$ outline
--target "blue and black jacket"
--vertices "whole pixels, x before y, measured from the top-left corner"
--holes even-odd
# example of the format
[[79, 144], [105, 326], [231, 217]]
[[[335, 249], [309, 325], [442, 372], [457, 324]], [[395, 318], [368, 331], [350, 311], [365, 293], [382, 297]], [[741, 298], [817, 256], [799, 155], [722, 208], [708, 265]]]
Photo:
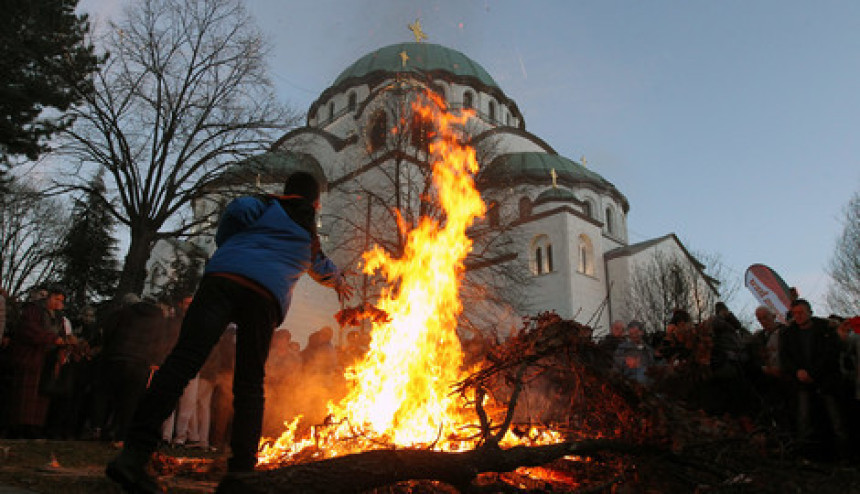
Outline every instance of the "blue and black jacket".
[[298, 196], [277, 196], [255, 197], [248, 196], [235, 199], [229, 203], [221, 219], [215, 238], [217, 249], [205, 268], [205, 275], [222, 273], [240, 276], [256, 283], [267, 290], [279, 304], [282, 319], [290, 307], [293, 290], [298, 279], [306, 272], [316, 281], [323, 285], [333, 287], [340, 281], [341, 273], [337, 267], [320, 249], [315, 227], [315, 215], [312, 205]]

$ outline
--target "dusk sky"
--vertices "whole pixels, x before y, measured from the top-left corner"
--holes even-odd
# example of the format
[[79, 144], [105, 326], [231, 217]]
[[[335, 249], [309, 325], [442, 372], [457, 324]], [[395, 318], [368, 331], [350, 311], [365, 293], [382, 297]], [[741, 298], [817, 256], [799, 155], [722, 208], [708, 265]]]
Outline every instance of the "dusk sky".
[[[822, 298], [829, 282], [825, 269], [842, 228], [843, 211], [853, 192], [860, 190], [860, 2], [779, 0], [529, 1], [247, 0], [247, 5], [271, 44], [271, 76], [283, 101], [303, 113], [351, 62], [388, 44], [415, 40], [406, 25], [419, 19], [429, 42], [458, 50], [485, 68], [523, 113], [527, 130], [542, 138], [561, 155], [579, 161], [584, 154], [588, 166], [614, 184], [630, 200], [629, 236], [632, 243], [674, 232], [690, 250], [721, 254], [730, 274], [741, 281], [747, 267], [755, 262], [769, 265], [811, 302], [820, 316], [828, 313]], [[101, 24], [120, 13], [121, 0], [81, 0], [79, 8]], [[732, 308], [748, 321], [756, 303], [743, 286]]]

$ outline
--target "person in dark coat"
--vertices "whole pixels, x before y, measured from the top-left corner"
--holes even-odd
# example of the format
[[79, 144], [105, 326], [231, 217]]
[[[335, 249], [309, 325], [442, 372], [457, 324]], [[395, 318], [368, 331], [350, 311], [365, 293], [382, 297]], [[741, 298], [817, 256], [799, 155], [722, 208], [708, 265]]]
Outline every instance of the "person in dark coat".
[[833, 436], [836, 449], [835, 456], [843, 458], [849, 454], [849, 433], [840, 398], [843, 383], [838, 360], [841, 344], [838, 334], [824, 319], [813, 317], [810, 303], [804, 299], [796, 299], [790, 305], [791, 323], [783, 332], [780, 342], [780, 360], [782, 373], [792, 381], [796, 407], [797, 439], [801, 449], [801, 454], [816, 454], [815, 440], [816, 434], [813, 419], [813, 410], [816, 405], [821, 405], [826, 414]]
[[109, 320], [104, 328], [104, 344], [102, 352], [102, 366], [99, 378], [101, 382], [99, 388], [105, 403], [111, 405], [101, 409], [96, 421], [100, 424], [105, 424], [105, 410], [113, 410], [113, 428], [111, 436], [117, 441], [123, 441], [136, 406], [146, 388], [150, 378], [152, 367], [156, 363], [159, 343], [164, 323], [163, 310], [157, 305], [147, 301], [140, 301], [133, 293], [123, 297], [124, 304]]
[[319, 206], [320, 186], [311, 174], [297, 172], [287, 178], [282, 196], [241, 197], [228, 204], [219, 224], [215, 237], [217, 249], [209, 261], [194, 298], [183, 321], [178, 342], [155, 375], [151, 386], [139, 405], [121, 453], [108, 464], [106, 474], [129, 492], [160, 492], [160, 488], [146, 470], [160, 438], [159, 427], [174, 407], [188, 382], [195, 376], [229, 324], [237, 324], [236, 362], [233, 387], [234, 411], [228, 472], [251, 472], [257, 461], [256, 453], [261, 433], [264, 407], [264, 368], [273, 332], [288, 312], [295, 283], [306, 272], [318, 283], [334, 288], [342, 301], [353, 292], [335, 265], [321, 250], [316, 230], [316, 211]]
[[50, 288], [45, 299], [27, 302], [21, 309], [20, 319], [10, 344], [9, 353], [13, 371], [8, 413], [10, 428], [14, 436], [25, 438], [41, 437], [50, 401], [49, 397], [40, 392], [40, 385], [47, 355], [53, 349], [66, 343], [63, 337], [63, 319], [60, 313], [65, 304], [65, 295], [60, 288]]

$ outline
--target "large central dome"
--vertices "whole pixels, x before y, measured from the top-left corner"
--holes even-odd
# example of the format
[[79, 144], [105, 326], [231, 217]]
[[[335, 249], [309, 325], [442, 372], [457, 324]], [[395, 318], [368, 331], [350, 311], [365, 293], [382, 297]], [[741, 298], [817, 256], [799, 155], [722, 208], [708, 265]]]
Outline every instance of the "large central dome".
[[[374, 51], [357, 60], [339, 75], [332, 86], [336, 87], [352, 79], [361, 79], [376, 73], [393, 73], [410, 71], [433, 72], [447, 72], [458, 77], [473, 78], [485, 86], [499, 89], [497, 84], [484, 68], [460, 52], [437, 44], [409, 42], [390, 45]], [[401, 53], [405, 53], [409, 58], [404, 65], [402, 60]]]

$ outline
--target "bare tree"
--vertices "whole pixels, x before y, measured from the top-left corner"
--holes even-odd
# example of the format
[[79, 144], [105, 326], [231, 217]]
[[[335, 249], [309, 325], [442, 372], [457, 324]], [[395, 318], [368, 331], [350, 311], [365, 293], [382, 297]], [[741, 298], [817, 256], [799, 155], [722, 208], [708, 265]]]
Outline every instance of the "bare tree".
[[848, 316], [860, 314], [860, 192], [855, 192], [845, 209], [844, 224], [842, 233], [838, 239], [828, 267], [828, 272], [833, 281], [827, 292], [826, 299], [831, 311]]
[[[413, 110], [413, 103], [433, 104], [422, 86], [412, 87], [400, 84], [374, 107], [369, 110], [373, 116], [367, 132], [368, 147], [355, 169], [347, 170], [344, 178], [332, 182], [331, 187], [344, 200], [322, 217], [324, 231], [331, 240], [329, 249], [341, 257], [344, 265], [358, 265], [362, 253], [378, 245], [395, 258], [403, 254], [407, 232], [418, 225], [421, 218], [432, 218], [444, 223], [444, 212], [440, 209], [432, 179], [432, 159], [428, 145], [439, 136], [433, 122]], [[461, 319], [461, 328], [473, 332], [493, 324], [486, 316], [500, 313], [480, 304], [486, 303], [523, 309], [522, 289], [529, 283], [528, 268], [513, 262], [505, 249], [513, 245], [510, 229], [502, 225], [479, 221], [468, 232], [474, 248], [465, 261], [467, 275], [460, 292], [465, 309]], [[358, 292], [362, 303], [374, 300], [378, 293], [375, 279], [365, 274]], [[476, 156], [480, 160], [492, 155], [495, 142], [486, 141], [476, 148]], [[459, 130], [461, 141], [469, 141], [477, 132], [471, 125]]]
[[46, 196], [34, 188], [17, 180], [11, 182], [5, 193], [0, 195], [0, 286], [15, 296], [20, 296], [26, 288], [42, 283], [52, 278], [56, 271], [57, 252], [63, 241], [69, 221], [67, 210], [58, 200]]
[[628, 315], [645, 323], [648, 331], [662, 331], [670, 319], [673, 310], [682, 309], [690, 313], [696, 323], [710, 317], [713, 306], [719, 299], [719, 294], [714, 287], [717, 283], [714, 279], [704, 277], [704, 265], [688, 259], [661, 251], [656, 251], [649, 259], [633, 268], [630, 277], [630, 283], [627, 298]]
[[[191, 218], [190, 205], [230, 162], [261, 151], [271, 142], [271, 131], [285, 129], [296, 121], [276, 100], [266, 72], [266, 49], [260, 33], [239, 0], [144, 0], [130, 4], [121, 23], [112, 25], [102, 44], [111, 56], [94, 78], [95, 90], [76, 113], [77, 123], [68, 133], [66, 151], [80, 160], [78, 167], [102, 167], [107, 171], [108, 191], [103, 196], [105, 206], [129, 230], [130, 242], [116, 293], [140, 292], [144, 284], [146, 263], [156, 240], [188, 233], [195, 223]], [[67, 173], [57, 180], [62, 188], [98, 193], [80, 179], [81, 173]]]

